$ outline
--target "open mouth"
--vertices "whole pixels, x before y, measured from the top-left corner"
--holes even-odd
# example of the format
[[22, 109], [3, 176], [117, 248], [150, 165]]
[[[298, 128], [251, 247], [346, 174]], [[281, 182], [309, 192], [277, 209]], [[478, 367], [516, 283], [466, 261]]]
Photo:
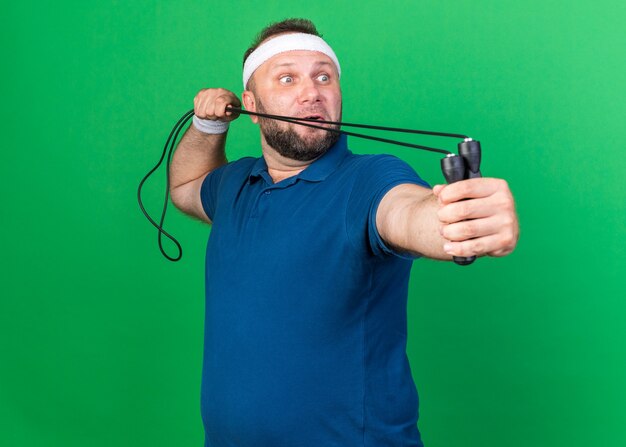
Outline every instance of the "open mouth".
[[312, 115], [306, 116], [304, 118], [308, 119], [319, 120], [323, 120], [323, 116], [316, 114]]

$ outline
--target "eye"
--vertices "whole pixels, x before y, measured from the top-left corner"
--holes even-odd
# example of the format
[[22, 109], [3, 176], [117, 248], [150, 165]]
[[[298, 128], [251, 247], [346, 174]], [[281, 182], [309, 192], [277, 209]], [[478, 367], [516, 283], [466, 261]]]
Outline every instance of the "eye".
[[321, 74], [316, 78], [322, 82], [327, 82], [331, 79], [330, 78], [329, 76], [325, 74]]
[[288, 75], [284, 75], [286, 76], [281, 76], [279, 79], [281, 83], [286, 84], [292, 83], [293, 81], [293, 80], [292, 76]]

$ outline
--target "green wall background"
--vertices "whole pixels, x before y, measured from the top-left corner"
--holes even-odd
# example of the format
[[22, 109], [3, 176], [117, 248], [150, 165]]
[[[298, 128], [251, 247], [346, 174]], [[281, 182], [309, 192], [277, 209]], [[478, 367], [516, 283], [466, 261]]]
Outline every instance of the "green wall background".
[[[414, 264], [409, 301], [409, 356], [421, 401], [419, 426], [427, 447], [468, 446], [626, 446], [625, 187], [624, 126], [626, 115], [626, 4], [621, 1], [572, 2], [428, 1], [213, 2], [188, 0], [172, 2], [102, 0], [98, 2], [45, 1], [5, 4], [0, 31], [5, 62], [1, 81], [3, 145], [2, 182], [2, 295], [0, 313], [0, 444], [4, 446], [132, 446], [201, 445], [203, 437], [199, 405], [203, 317], [203, 256], [209, 228], [171, 208], [165, 226], [180, 240], [185, 251], [182, 262], [168, 263], [157, 250], [156, 233], [139, 211], [136, 200], [137, 183], [156, 162], [171, 126], [187, 110], [200, 87], [219, 86], [241, 93], [241, 58], [253, 37], [267, 22], [300, 16], [311, 18], [338, 54], [343, 68], [344, 119], [348, 121], [466, 133], [483, 142], [483, 175], [506, 178], [514, 194], [522, 228], [518, 249], [507, 258], [483, 258], [468, 268], [423, 259]], [[408, 161], [430, 184], [443, 183], [436, 154], [350, 139], [353, 152], [393, 153]], [[227, 151], [230, 159], [260, 154], [257, 129], [244, 116], [231, 127]], [[155, 216], [161, 207], [164, 172], [146, 185], [145, 202]], [[411, 136], [408, 140], [455, 149], [455, 143]]]

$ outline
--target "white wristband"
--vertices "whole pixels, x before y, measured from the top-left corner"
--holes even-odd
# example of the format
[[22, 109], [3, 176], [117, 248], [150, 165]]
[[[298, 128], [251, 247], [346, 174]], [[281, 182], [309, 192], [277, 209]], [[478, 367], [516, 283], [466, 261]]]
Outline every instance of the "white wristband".
[[193, 124], [196, 128], [198, 130], [204, 133], [211, 134], [220, 134], [224, 133], [228, 130], [230, 122], [218, 121], [215, 120], [201, 119], [194, 115], [193, 118]]

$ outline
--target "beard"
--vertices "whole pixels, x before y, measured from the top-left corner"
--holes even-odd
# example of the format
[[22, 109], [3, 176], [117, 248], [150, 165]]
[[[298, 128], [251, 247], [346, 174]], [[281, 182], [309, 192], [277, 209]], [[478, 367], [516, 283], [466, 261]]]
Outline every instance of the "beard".
[[[281, 128], [276, 120], [267, 118], [259, 117], [260, 129], [268, 145], [274, 149], [281, 155], [287, 158], [299, 161], [310, 161], [319, 157], [328, 151], [340, 138], [340, 133], [318, 129], [314, 129], [314, 132], [304, 137], [301, 136], [292, 128], [298, 124], [287, 123], [288, 128]], [[270, 113], [264, 107], [260, 99], [257, 97], [257, 108], [260, 113]], [[330, 128], [339, 129], [339, 125], [330, 125]], [[310, 123], [316, 125], [313, 121], [304, 123]]]

